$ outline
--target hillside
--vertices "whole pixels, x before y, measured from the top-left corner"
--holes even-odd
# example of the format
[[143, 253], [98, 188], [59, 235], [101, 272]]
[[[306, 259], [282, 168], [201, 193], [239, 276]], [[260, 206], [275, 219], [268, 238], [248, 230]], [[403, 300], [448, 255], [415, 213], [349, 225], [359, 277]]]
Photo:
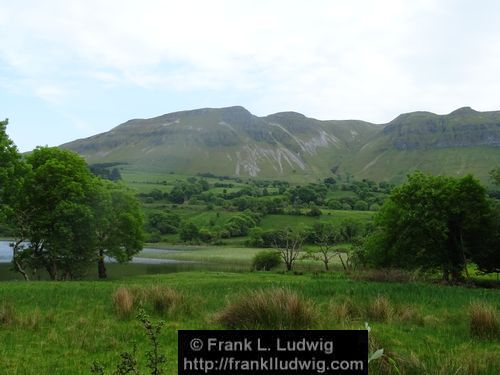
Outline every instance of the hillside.
[[464, 107], [445, 115], [438, 115], [428, 112], [417, 112], [402, 114], [384, 126], [382, 130], [360, 148], [355, 157], [346, 162], [343, 167], [359, 178], [368, 178], [378, 180], [390, 180], [396, 182], [400, 181], [409, 172], [417, 169], [435, 174], [462, 175], [472, 173], [487, 182], [489, 170], [500, 164], [500, 112], [478, 112], [468, 107]]
[[285, 177], [294, 174], [310, 176], [320, 176], [327, 175], [332, 167], [340, 165], [343, 159], [352, 155], [380, 130], [379, 126], [360, 121], [319, 121], [294, 112], [277, 113], [266, 117], [256, 117], [240, 106], [218, 109], [205, 109], [177, 112], [146, 120], [132, 120], [116, 127], [110, 131], [85, 139], [75, 141], [61, 146], [76, 151], [86, 158], [89, 163], [114, 162], [124, 162], [139, 168], [154, 171], [171, 171], [192, 174], [202, 172], [209, 172], [220, 175], [263, 177], [269, 178], [278, 176]]
[[116, 162], [127, 163], [127, 168], [156, 172], [172, 172], [190, 174], [208, 172], [218, 175], [245, 176], [264, 178], [314, 179], [337, 173], [348, 173], [360, 178], [379, 180], [400, 181], [410, 171], [418, 169], [433, 173], [459, 175], [473, 173], [486, 180], [488, 171], [500, 163], [500, 112], [479, 112], [467, 107], [459, 109], [447, 115], [439, 115], [428, 112], [415, 112], [401, 115], [386, 124], [379, 125], [357, 120], [321, 121], [293, 112], [284, 112], [258, 118], [241, 106], [216, 109], [209, 108], [171, 113], [149, 119], [133, 119], [107, 132], [60, 146], [78, 152], [90, 163]]

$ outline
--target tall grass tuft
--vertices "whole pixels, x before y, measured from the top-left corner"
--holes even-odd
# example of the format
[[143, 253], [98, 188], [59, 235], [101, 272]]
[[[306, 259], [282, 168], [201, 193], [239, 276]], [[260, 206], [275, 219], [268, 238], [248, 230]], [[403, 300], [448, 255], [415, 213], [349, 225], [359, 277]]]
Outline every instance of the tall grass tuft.
[[473, 302], [469, 309], [469, 324], [470, 334], [472, 337], [483, 338], [494, 338], [500, 336], [500, 322], [494, 307], [484, 302]]
[[341, 323], [348, 326], [352, 321], [361, 317], [361, 312], [358, 306], [349, 298], [341, 302], [337, 302], [331, 301], [328, 310], [334, 322]]
[[384, 296], [379, 295], [374, 301], [367, 306], [366, 313], [369, 320], [373, 320], [383, 322], [390, 320], [393, 310], [390, 302], [388, 298]]
[[152, 304], [153, 308], [155, 312], [161, 315], [178, 311], [182, 309], [184, 304], [184, 297], [180, 293], [173, 289], [169, 287], [160, 285], [156, 285], [148, 290], [147, 298]]
[[250, 329], [305, 329], [310, 328], [315, 325], [317, 317], [316, 310], [312, 302], [304, 299], [295, 293], [287, 289], [279, 288], [278, 289], [262, 290], [251, 292], [230, 303], [221, 311], [216, 316], [216, 320], [224, 326], [229, 328]]
[[9, 325], [15, 322], [16, 316], [16, 312], [14, 306], [10, 303], [5, 303], [5, 302], [0, 305], [0, 326], [5, 325]]
[[123, 318], [127, 318], [131, 316], [133, 312], [134, 308], [134, 299], [133, 295], [129, 289], [124, 287], [119, 287], [116, 291], [113, 296], [114, 305], [117, 315]]

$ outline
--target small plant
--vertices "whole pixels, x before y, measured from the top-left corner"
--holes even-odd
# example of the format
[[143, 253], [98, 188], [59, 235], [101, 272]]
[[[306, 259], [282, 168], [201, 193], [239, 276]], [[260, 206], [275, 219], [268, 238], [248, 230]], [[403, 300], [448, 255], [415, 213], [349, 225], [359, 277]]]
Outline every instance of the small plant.
[[367, 322], [365, 322], [365, 328], [368, 332], [369, 338], [368, 347], [369, 345], [368, 364], [372, 363], [372, 368], [375, 363], [380, 373], [390, 373], [401, 374], [397, 363], [383, 348], [379, 348], [379, 345], [371, 332], [371, 328]]
[[481, 338], [492, 338], [500, 336], [500, 323], [496, 312], [492, 305], [482, 302], [473, 302], [469, 309], [469, 324], [471, 336]]
[[[150, 371], [150, 375], [163, 375], [166, 362], [166, 358], [159, 350], [159, 338], [164, 322], [160, 321], [155, 324], [151, 322], [149, 317], [142, 308], [138, 313], [137, 318], [141, 323], [145, 330], [150, 342], [150, 350], [145, 353], [147, 360], [146, 366]], [[141, 375], [142, 373], [139, 369], [138, 362], [136, 356], [136, 348], [134, 344], [134, 348], [132, 352], [125, 352], [120, 355], [121, 359], [112, 375], [127, 375], [125, 374]], [[105, 369], [99, 362], [95, 361], [90, 369], [92, 374], [101, 375], [105, 375]]]
[[255, 291], [243, 296], [236, 301], [229, 304], [220, 312], [216, 315], [216, 320], [226, 327], [230, 328], [251, 329], [304, 329], [309, 328], [315, 324], [316, 318], [316, 311], [311, 302], [303, 299], [288, 289], [278, 289]]
[[280, 265], [282, 261], [280, 255], [277, 251], [269, 250], [265, 250], [257, 253], [254, 257], [252, 261], [252, 268], [259, 271], [260, 270], [268, 271]]
[[113, 296], [113, 298], [115, 309], [118, 315], [123, 318], [129, 317], [132, 313], [134, 308], [134, 299], [132, 294], [130, 290], [126, 288], [122, 287], [118, 288]]

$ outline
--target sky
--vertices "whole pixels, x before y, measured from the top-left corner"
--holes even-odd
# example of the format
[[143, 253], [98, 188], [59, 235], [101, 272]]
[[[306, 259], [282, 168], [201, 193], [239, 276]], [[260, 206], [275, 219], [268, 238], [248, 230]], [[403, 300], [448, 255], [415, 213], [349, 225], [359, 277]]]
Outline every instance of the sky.
[[61, 0], [0, 0], [0, 118], [9, 118], [8, 133], [21, 151], [28, 151], [39, 145], [53, 146], [106, 131], [132, 118], [147, 118], [182, 110], [239, 105], [260, 116], [283, 111], [294, 111], [319, 119], [358, 119], [378, 123], [388, 122], [401, 113], [423, 110], [444, 114], [466, 105], [479, 111], [500, 110], [500, 2], [495, 0], [351, 0], [203, 0], [193, 1]]

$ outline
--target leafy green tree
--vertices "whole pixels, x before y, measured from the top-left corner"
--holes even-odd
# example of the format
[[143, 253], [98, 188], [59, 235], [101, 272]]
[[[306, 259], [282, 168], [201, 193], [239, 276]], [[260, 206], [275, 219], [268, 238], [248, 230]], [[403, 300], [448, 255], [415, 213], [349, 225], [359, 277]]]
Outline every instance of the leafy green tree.
[[264, 250], [259, 252], [253, 257], [252, 262], [252, 268], [256, 270], [261, 270], [268, 271], [280, 265], [282, 261], [280, 253], [275, 250]]
[[199, 229], [194, 223], [190, 222], [185, 222], [181, 224], [180, 231], [179, 230], [180, 239], [185, 242], [198, 240], [200, 236]]
[[107, 277], [105, 262], [105, 257], [117, 260], [119, 262], [125, 262], [130, 261], [133, 256], [142, 250], [144, 238], [143, 227], [143, 216], [142, 211], [136, 198], [132, 193], [126, 190], [120, 185], [102, 180], [95, 184], [96, 186], [94, 209], [94, 224], [96, 240], [95, 243], [95, 251], [97, 259], [99, 278], [103, 279]]
[[26, 169], [26, 165], [22, 160], [21, 156], [12, 140], [11, 141], [6, 132], [6, 128], [8, 124], [8, 120], [0, 121], [0, 220], [5, 219], [5, 215], [8, 213], [9, 205], [18, 194], [22, 184], [22, 179]]
[[177, 214], [170, 212], [160, 212], [156, 211], [148, 215], [148, 225], [150, 231], [157, 231], [161, 234], [170, 234], [177, 233], [179, 229], [180, 218]]
[[462, 178], [456, 178], [441, 176], [435, 177], [416, 172], [408, 177], [408, 182], [394, 190], [376, 217], [377, 228], [367, 241], [366, 247], [372, 264], [383, 266], [396, 266], [409, 268], [440, 269], [444, 280], [458, 280], [466, 269], [467, 259], [481, 253], [485, 249], [490, 227], [491, 210], [484, 189], [479, 182], [470, 175]]
[[489, 173], [490, 176], [492, 180], [495, 185], [500, 186], [500, 167], [499, 167], [492, 169]]
[[339, 227], [340, 234], [343, 240], [347, 242], [352, 242], [355, 238], [360, 236], [362, 232], [362, 225], [359, 221], [352, 219], [348, 218], [350, 219], [344, 219], [340, 224], [340, 229]]
[[[94, 217], [92, 207], [95, 190], [95, 178], [90, 172], [83, 159], [74, 153], [56, 148], [41, 147], [36, 149], [25, 159], [30, 168], [25, 173], [18, 193], [11, 203], [12, 216], [16, 229], [18, 247], [14, 249], [14, 261], [21, 273], [28, 267], [35, 273], [40, 268], [44, 268], [53, 280], [72, 278], [80, 274], [94, 258], [95, 237], [94, 232]], [[29, 245], [23, 246], [22, 241], [27, 241]]]

